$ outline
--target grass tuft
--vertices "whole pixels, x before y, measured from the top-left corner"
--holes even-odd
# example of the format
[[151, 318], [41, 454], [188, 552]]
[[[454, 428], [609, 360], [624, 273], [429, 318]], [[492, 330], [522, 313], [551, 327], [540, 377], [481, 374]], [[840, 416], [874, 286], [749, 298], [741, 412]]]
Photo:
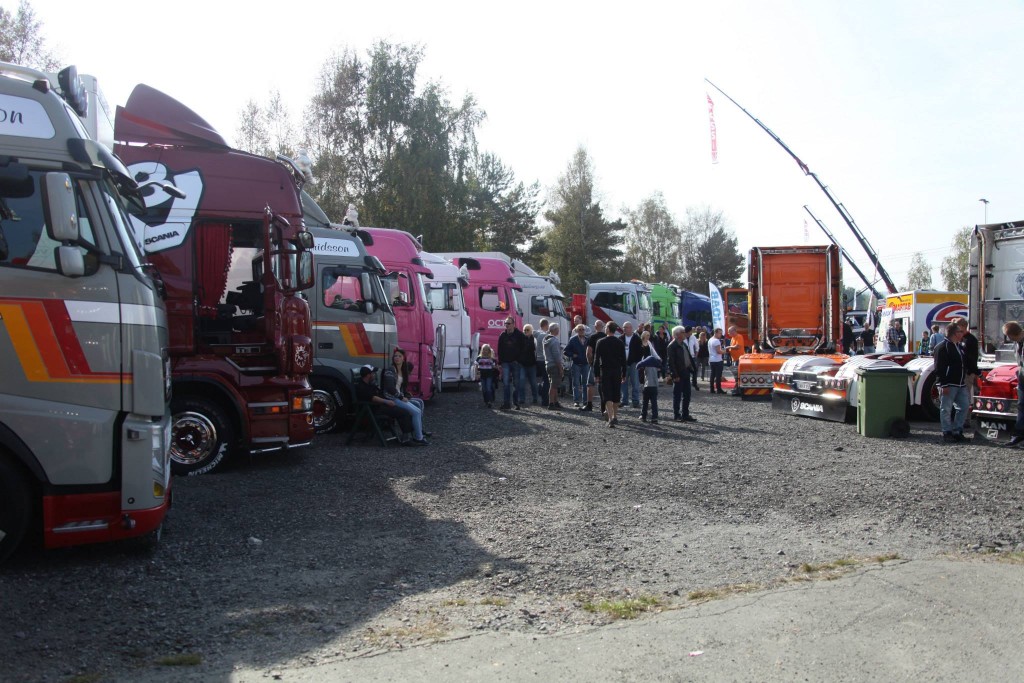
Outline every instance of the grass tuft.
[[442, 606], [451, 607], [460, 607], [468, 605], [467, 600], [461, 598], [457, 599], [450, 599], [442, 601]]
[[659, 600], [652, 596], [640, 596], [642, 597], [615, 601], [585, 602], [582, 606], [585, 611], [593, 613], [603, 613], [614, 619], [633, 619], [643, 613], [656, 611], [661, 604]]
[[182, 653], [161, 658], [156, 660], [156, 664], [163, 666], [196, 666], [202, 663], [202, 659], [201, 655], [192, 653]]
[[479, 604], [484, 605], [501, 607], [505, 607], [509, 604], [509, 600], [501, 597], [495, 597], [486, 597], [481, 600]]

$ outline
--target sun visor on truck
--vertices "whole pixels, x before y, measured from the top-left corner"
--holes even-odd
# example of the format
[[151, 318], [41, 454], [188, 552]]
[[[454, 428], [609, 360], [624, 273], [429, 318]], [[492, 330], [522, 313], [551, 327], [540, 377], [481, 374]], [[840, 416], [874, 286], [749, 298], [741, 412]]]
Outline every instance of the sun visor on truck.
[[125, 106], [117, 106], [115, 118], [115, 139], [123, 143], [139, 142], [151, 144], [216, 146], [230, 148], [224, 138], [205, 120], [186, 106], [162, 92], [144, 84], [139, 84], [134, 88]]

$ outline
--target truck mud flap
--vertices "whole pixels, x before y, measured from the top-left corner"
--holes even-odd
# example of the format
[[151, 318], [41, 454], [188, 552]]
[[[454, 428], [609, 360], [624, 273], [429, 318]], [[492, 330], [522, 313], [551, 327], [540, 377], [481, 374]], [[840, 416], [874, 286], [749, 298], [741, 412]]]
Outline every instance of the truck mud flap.
[[1014, 435], [1015, 420], [994, 418], [987, 416], [979, 416], [975, 415], [971, 417], [971, 424], [974, 430], [975, 439], [983, 441], [1007, 441]]
[[818, 396], [799, 394], [792, 392], [782, 392], [777, 389], [773, 392], [772, 401], [772, 409], [789, 414], [845, 423], [847, 416], [847, 405], [846, 401], [826, 400]]

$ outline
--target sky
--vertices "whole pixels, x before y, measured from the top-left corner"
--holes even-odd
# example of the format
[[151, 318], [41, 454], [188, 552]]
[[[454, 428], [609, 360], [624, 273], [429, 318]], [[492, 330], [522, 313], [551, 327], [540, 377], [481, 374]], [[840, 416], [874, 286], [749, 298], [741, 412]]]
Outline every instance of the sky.
[[[826, 196], [775, 141], [703, 79], [710, 79], [774, 131], [816, 173], [851, 214], [898, 286], [904, 286], [912, 254], [920, 250], [933, 269], [933, 287], [942, 288], [939, 266], [960, 226], [1024, 219], [1024, 189], [1019, 170], [1024, 154], [1024, 81], [1024, 4], [1016, 1], [810, 1], [674, 3], [640, 1], [616, 4], [522, 0], [516, 4], [471, 2], [287, 3], [217, 1], [67, 3], [61, 0], [33, 0], [49, 44], [65, 62], [97, 77], [111, 105], [124, 103], [137, 82], [149, 84], [184, 102], [231, 140], [246, 100], [265, 102], [271, 89], [279, 89], [298, 123], [324, 61], [345, 47], [363, 53], [378, 39], [424, 46], [420, 80], [441, 82], [455, 101], [470, 92], [488, 115], [477, 134], [481, 150], [495, 153], [523, 181], [553, 187], [579, 145], [586, 147], [595, 167], [599, 196], [610, 219], [659, 191], [677, 219], [690, 206], [723, 211], [744, 255], [753, 246], [828, 243], [804, 209], [807, 205], [870, 277], [872, 264]], [[707, 94], [714, 102], [719, 162], [711, 162]], [[846, 284], [861, 287], [855, 272], [845, 270]], [[0, 5], [13, 11], [17, 0], [0, 0]]]

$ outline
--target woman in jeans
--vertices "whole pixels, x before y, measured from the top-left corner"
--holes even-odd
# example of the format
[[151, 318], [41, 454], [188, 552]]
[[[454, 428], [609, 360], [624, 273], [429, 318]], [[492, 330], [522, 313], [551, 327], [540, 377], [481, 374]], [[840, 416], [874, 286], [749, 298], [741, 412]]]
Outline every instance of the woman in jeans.
[[709, 358], [708, 337], [706, 332], [702, 329], [698, 338], [698, 351], [696, 359], [698, 364], [699, 378], [702, 382], [705, 378], [705, 374], [708, 370], [709, 366]]
[[393, 400], [395, 406], [409, 413], [412, 419], [413, 429], [413, 439], [418, 442], [425, 442], [424, 436], [430, 436], [430, 432], [423, 430], [423, 419], [424, 403], [422, 399], [411, 397], [408, 391], [409, 373], [409, 367], [404, 350], [398, 347], [394, 347], [391, 366], [385, 367], [381, 382], [381, 389], [385, 396]]

